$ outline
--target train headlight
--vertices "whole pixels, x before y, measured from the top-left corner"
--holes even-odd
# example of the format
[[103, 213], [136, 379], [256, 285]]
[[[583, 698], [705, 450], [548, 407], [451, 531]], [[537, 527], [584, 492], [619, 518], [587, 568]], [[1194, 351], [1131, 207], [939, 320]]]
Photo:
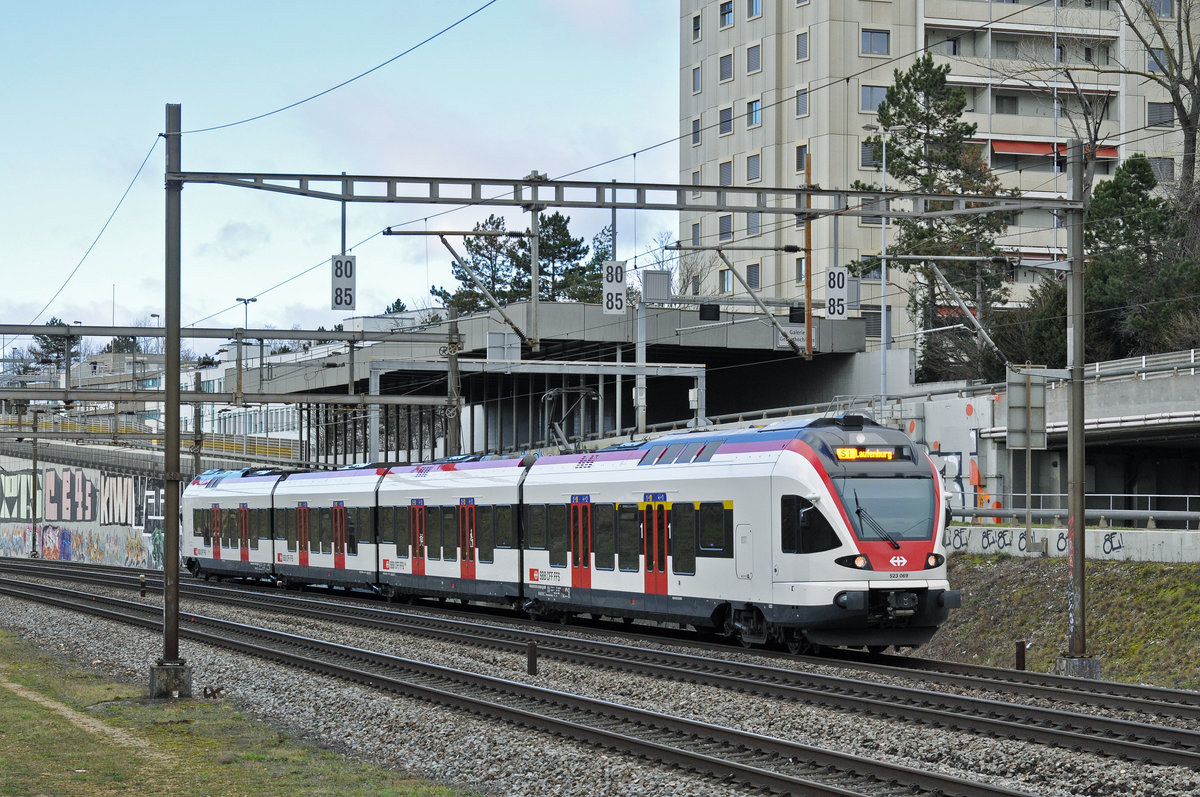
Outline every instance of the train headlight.
[[873, 569], [868, 558], [861, 553], [856, 555], [841, 557], [835, 560], [835, 563], [841, 566], [861, 570], [871, 570]]
[[925, 563], [925, 569], [933, 569], [939, 567], [945, 562], [945, 558], [943, 555], [935, 553], [928, 553]]

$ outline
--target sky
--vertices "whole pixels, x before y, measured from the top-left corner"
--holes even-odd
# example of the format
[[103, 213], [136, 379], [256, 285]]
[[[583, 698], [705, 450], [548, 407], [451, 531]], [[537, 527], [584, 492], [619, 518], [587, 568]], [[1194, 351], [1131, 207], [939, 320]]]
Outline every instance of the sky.
[[[149, 325], [164, 306], [164, 141], [166, 104], [182, 105], [182, 170], [512, 179], [537, 170], [553, 179], [613, 160], [569, 179], [678, 182], [678, 3], [673, 0], [388, 0], [169, 3], [69, 0], [59, 3], [8, 3], [0, 36], [1, 159], [6, 202], [0, 217], [1, 324], [44, 324], [54, 317], [87, 325]], [[331, 326], [350, 316], [377, 314], [398, 297], [411, 308], [431, 306], [430, 285], [454, 287], [448, 253], [437, 238], [377, 235], [383, 229], [470, 230], [488, 211], [402, 204], [348, 204], [346, 241], [358, 261], [358, 301], [354, 312], [330, 310], [330, 258], [341, 246], [341, 205], [336, 202], [224, 186], [187, 184], [182, 195], [182, 325], [221, 327], [281, 328]], [[618, 258], [648, 252], [656, 233], [676, 230], [674, 213], [618, 213]], [[572, 232], [587, 241], [610, 221], [610, 211], [568, 211]], [[374, 68], [370, 74], [290, 109], [238, 124], [316, 95]], [[526, 229], [530, 219], [518, 210], [505, 213], [508, 229]], [[213, 341], [183, 341], [198, 354], [215, 348]], [[427, 43], [421, 42], [476, 11], [472, 17]], [[237, 297], [258, 299], [246, 308]]]

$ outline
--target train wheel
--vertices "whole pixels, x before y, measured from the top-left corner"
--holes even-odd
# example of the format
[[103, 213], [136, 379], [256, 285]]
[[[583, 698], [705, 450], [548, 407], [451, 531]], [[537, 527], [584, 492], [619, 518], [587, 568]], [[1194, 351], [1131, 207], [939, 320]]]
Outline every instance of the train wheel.
[[866, 648], [867, 652], [873, 655], [877, 655], [883, 653], [887, 649], [888, 645], [867, 645]]
[[794, 655], [800, 655], [808, 650], [809, 645], [802, 635], [798, 631], [786, 639], [786, 645], [788, 652]]

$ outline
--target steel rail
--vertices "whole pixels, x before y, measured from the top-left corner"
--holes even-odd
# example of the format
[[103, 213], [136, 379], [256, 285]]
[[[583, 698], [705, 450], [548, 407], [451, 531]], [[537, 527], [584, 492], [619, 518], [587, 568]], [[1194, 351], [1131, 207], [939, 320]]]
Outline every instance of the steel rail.
[[[714, 777], [781, 793], [856, 795], [902, 783], [909, 794], [1016, 795], [1021, 793], [962, 779], [627, 706], [286, 633], [189, 613], [180, 616], [188, 621], [180, 633], [188, 638], [375, 688], [395, 692], [667, 763]], [[151, 628], [158, 622], [152, 608], [144, 604], [0, 578], [0, 592]], [[723, 749], [714, 755], [713, 745]]]

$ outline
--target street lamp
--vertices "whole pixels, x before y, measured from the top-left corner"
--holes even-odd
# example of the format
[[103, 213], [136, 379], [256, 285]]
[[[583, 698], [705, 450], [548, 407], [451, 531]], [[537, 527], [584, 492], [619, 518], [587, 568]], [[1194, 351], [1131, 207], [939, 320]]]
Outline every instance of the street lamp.
[[887, 145], [889, 135], [906, 129], [907, 125], [895, 125], [881, 130], [880, 126], [875, 124], [865, 124], [862, 129], [872, 132], [880, 132], [882, 144], [881, 173], [881, 192], [883, 196], [883, 213], [881, 217], [881, 274], [880, 321], [881, 357], [881, 409], [886, 402], [887, 386], [887, 351], [889, 347], [887, 291], [888, 278], [887, 273], [887, 224], [890, 202], [887, 196]]
[[244, 329], [248, 327], [248, 304], [258, 301], [256, 297], [244, 298], [239, 297], [235, 300], [244, 304]]

